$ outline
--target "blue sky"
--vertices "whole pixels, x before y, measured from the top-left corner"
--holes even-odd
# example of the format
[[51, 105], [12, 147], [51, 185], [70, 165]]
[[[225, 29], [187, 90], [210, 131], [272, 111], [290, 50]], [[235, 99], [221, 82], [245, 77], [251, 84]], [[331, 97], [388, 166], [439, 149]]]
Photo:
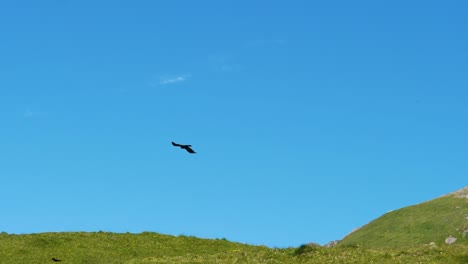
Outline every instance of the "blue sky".
[[[282, 247], [340, 239], [351, 231], [388, 211], [437, 197], [465, 186], [468, 179], [468, 22], [467, 1], [94, 1], [1, 1], [0, 6], [0, 173], [2, 190], [0, 194], [0, 231], [15, 233], [70, 231], [156, 232], [177, 235], [181, 234]], [[198, 154], [192, 155], [171, 146], [170, 141], [192, 145]]]

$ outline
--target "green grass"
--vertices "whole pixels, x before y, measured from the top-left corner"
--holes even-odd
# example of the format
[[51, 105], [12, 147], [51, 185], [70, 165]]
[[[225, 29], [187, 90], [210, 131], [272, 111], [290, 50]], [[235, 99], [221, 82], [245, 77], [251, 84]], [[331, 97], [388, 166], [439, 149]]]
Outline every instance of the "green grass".
[[0, 235], [0, 263], [46, 263], [53, 257], [65, 260], [69, 263], [124, 263], [131, 260], [162, 256], [169, 257], [185, 256], [190, 254], [209, 255], [236, 250], [242, 250], [248, 252], [256, 249], [256, 247], [220, 240], [210, 240], [184, 236], [177, 237], [146, 232], [139, 234], [121, 234], [101, 232], [93, 233], [48, 233], [24, 235], [10, 235], [4, 234]]
[[[406, 264], [426, 263], [437, 264], [464, 264], [468, 263], [468, 187], [455, 194], [449, 195], [420, 204], [400, 209], [386, 214], [349, 235], [333, 248], [303, 245], [297, 248], [278, 249], [230, 242], [224, 239], [203, 239], [186, 236], [172, 236], [146, 232], [139, 234], [121, 234], [102, 232], [86, 233], [82, 232], [66, 233], [49, 233], [18, 235], [0, 233], [0, 263], [15, 264], [53, 263], [51, 257], [62, 259], [61, 263], [96, 264], [105, 263], [148, 264], [165, 263], [169, 264], [190, 263], [208, 264], [223, 263], [253, 263], [323, 264], [330, 263], [337, 264], [368, 263], [391, 264], [397, 263]], [[445, 245], [444, 241], [450, 234], [458, 239], [455, 244]]]
[[448, 195], [427, 202], [412, 206], [407, 207], [387, 213], [345, 237], [340, 244], [341, 246], [350, 245], [358, 245], [370, 248], [395, 247], [410, 247], [416, 245], [428, 244], [433, 241], [438, 245], [443, 244], [446, 238], [451, 235], [457, 238], [457, 244], [463, 243], [468, 244], [468, 234], [463, 232], [468, 229], [468, 199]]
[[414, 248], [403, 251], [391, 250], [375, 250], [359, 248], [321, 248], [307, 254], [299, 255], [294, 255], [292, 250], [281, 250], [277, 249], [263, 250], [252, 252], [231, 252], [205, 256], [194, 255], [179, 257], [164, 257], [144, 259], [133, 263], [144, 263], [148, 264], [163, 263], [205, 263], [209, 264], [220, 263], [261, 263], [316, 264], [324, 264], [328, 263], [339, 264], [364, 263], [362, 264], [375, 263], [389, 264], [398, 263], [406, 264], [419, 263], [445, 263], [458, 264], [467, 263], [468, 255], [466, 254], [468, 247], [456, 246], [458, 247], [430, 248]]
[[337, 263], [403, 263], [407, 264], [418, 263], [468, 263], [468, 244], [459, 244], [448, 246], [415, 246], [404, 249], [387, 248], [379, 249], [374, 249], [357, 246], [346, 246], [330, 248], [316, 247], [307, 247], [279, 249], [235, 243], [224, 240], [213, 240], [182, 236], [177, 237], [145, 232], [140, 234], [120, 234], [101, 232], [95, 233], [47, 233], [23, 235], [16, 235], [0, 234], [0, 263], [14, 264], [52, 263], [51, 257], [62, 259], [62, 263], [90, 263], [94, 264], [105, 263], [149, 264], [164, 263], [170, 264], [189, 263], [269, 263], [314, 264]]

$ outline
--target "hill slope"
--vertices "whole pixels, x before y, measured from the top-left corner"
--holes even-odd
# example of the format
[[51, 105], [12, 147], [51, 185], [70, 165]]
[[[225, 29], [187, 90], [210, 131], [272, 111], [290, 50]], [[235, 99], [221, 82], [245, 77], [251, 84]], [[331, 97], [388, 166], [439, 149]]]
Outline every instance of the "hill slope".
[[403, 250], [397, 249], [371, 249], [359, 247], [339, 247], [329, 248], [304, 246], [300, 248], [274, 249], [261, 246], [254, 246], [235, 243], [223, 240], [213, 240], [182, 236], [177, 237], [145, 232], [140, 234], [119, 234], [102, 232], [92, 233], [75, 232], [77, 233], [47, 233], [23, 235], [0, 234], [0, 263], [13, 264], [34, 264], [53, 263], [52, 258], [62, 259], [60, 263], [101, 264], [157, 264], [164, 263], [169, 264], [192, 263], [204, 264], [261, 263], [276, 264], [280, 263], [291, 264], [345, 264], [357, 263], [404, 264], [423, 263], [444, 264], [448, 263], [455, 264], [468, 263], [468, 245], [456, 245], [437, 247], [416, 247]]
[[447, 237], [452, 236], [457, 238], [456, 243], [468, 243], [468, 187], [430, 201], [416, 205], [407, 207], [387, 213], [345, 237], [340, 243], [340, 245], [358, 245], [371, 248], [384, 247], [406, 247], [425, 244], [434, 242], [438, 245], [443, 244]]
[[258, 247], [216, 239], [203, 239], [185, 236], [172, 236], [146, 232], [139, 234], [122, 234], [103, 232], [75, 232], [71, 233], [47, 233], [20, 235], [13, 235], [4, 233], [0, 234], [0, 263], [50, 263], [52, 257], [63, 260], [61, 263], [88, 263], [92, 264], [103, 263], [125, 263], [138, 260], [159, 257], [172, 258], [194, 254], [203, 256], [235, 251], [250, 252], [265, 249], [267, 247]]
[[[279, 249], [241, 244], [218, 239], [203, 239], [185, 236], [172, 236], [146, 232], [139, 234], [122, 234], [102, 232], [87, 233], [83, 232], [27, 234], [21, 235], [0, 233], [0, 263], [16, 264], [53, 263], [52, 258], [62, 259], [62, 263], [87, 263], [98, 264], [125, 263], [129, 264], [184, 263], [201, 263], [205, 264], [224, 263], [283, 263], [294, 264], [359, 263], [404, 264], [423, 263], [468, 263], [468, 187], [457, 192], [417, 205], [408, 207], [386, 214], [346, 237], [338, 246], [330, 248], [306, 245], [296, 248]], [[447, 246], [443, 242], [448, 235], [456, 236], [457, 240], [455, 244]], [[438, 245], [424, 245], [434, 241]]]

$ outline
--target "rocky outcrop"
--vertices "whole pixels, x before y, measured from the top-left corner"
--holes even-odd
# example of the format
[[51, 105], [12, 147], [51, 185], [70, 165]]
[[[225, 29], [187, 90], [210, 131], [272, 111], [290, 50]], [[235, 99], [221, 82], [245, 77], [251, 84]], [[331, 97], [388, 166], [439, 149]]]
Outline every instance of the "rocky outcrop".
[[331, 241], [324, 245], [325, 248], [328, 248], [336, 246], [341, 240], [333, 240], [335, 241]]
[[462, 198], [467, 198], [468, 200], [468, 186], [465, 187], [459, 190], [448, 194], [448, 195], [457, 197]]
[[445, 239], [445, 243], [448, 245], [450, 245], [456, 242], [457, 238], [452, 236], [451, 234], [449, 237]]

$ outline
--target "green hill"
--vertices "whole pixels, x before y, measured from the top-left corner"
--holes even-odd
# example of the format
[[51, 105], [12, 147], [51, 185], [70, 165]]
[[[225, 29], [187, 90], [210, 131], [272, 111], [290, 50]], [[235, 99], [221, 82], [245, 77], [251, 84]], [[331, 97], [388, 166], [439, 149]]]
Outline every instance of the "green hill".
[[305, 245], [298, 248], [291, 248], [281, 249], [235, 243], [224, 240], [201, 239], [193, 237], [181, 236], [170, 236], [146, 232], [139, 234], [120, 234], [103, 232], [91, 233], [74, 232], [76, 233], [48, 233], [21, 235], [8, 234], [4, 233], [0, 234], [0, 263], [11, 264], [34, 264], [53, 263], [52, 258], [60, 259], [62, 263], [91, 264], [149, 264], [164, 263], [169, 264], [192, 263], [204, 264], [263, 263], [275, 264], [279, 263], [292, 264], [332, 264], [371, 263], [390, 264], [403, 263], [407, 264], [420, 263], [460, 264], [468, 263], [468, 245], [456, 245], [436, 247], [411, 247], [404, 250], [396, 249], [372, 249], [354, 246], [350, 247], [337, 247], [329, 248]]
[[[137, 234], [123, 234], [103, 232], [77, 232], [26, 234], [22, 235], [8, 234], [4, 232], [0, 234], [0, 263], [11, 264], [53, 263], [52, 258], [62, 259], [60, 263], [95, 264], [105, 263], [148, 264], [165, 263], [169, 264], [190, 263], [208, 264], [221, 263], [249, 263], [322, 264], [331, 263], [335, 264], [368, 263], [393, 264], [400, 263], [410, 264], [415, 263], [468, 263], [468, 187], [459, 191], [422, 204], [412, 206], [388, 213], [349, 235], [336, 246], [329, 248], [312, 245], [303, 245], [297, 248], [278, 249], [231, 242], [224, 239], [203, 239], [187, 236], [171, 236], [148, 232]], [[445, 245], [444, 241], [450, 234], [458, 239], [453, 245]], [[431, 241], [436, 244], [428, 245]]]
[[50, 263], [52, 257], [63, 260], [61, 263], [88, 263], [92, 264], [103, 263], [145, 263], [154, 258], [164, 258], [168, 259], [193, 256], [206, 256], [229, 252], [244, 252], [248, 253], [265, 250], [266, 248], [230, 242], [222, 239], [203, 239], [186, 236], [171, 236], [148, 232], [137, 234], [123, 234], [104, 232], [72, 232], [68, 233], [47, 233], [20, 235], [13, 235], [4, 233], [0, 235], [0, 263]]
[[354, 232], [345, 237], [340, 243], [341, 246], [358, 245], [369, 248], [396, 247], [405, 247], [428, 244], [433, 242], [437, 245], [444, 244], [447, 237], [452, 236], [457, 239], [455, 244], [468, 244], [468, 186], [456, 192], [451, 193], [433, 200], [416, 205], [389, 212], [378, 218]]

